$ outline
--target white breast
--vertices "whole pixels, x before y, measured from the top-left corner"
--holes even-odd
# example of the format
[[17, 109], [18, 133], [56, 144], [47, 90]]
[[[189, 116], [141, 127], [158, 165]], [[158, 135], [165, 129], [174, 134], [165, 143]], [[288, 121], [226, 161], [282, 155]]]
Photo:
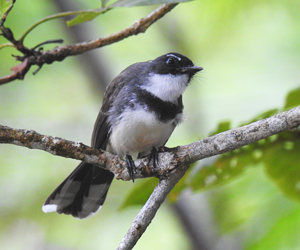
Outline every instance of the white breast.
[[174, 119], [166, 123], [161, 122], [156, 119], [155, 115], [151, 112], [144, 111], [142, 108], [134, 111], [132, 110], [125, 111], [122, 115], [122, 118], [119, 123], [114, 125], [112, 129], [108, 146], [107, 150], [111, 151], [113, 153], [117, 154], [122, 157], [127, 153], [131, 154], [138, 153], [142, 153], [142, 155], [146, 155], [150, 153], [153, 147], [157, 148], [164, 145], [169, 138], [175, 127], [182, 119], [182, 114], [180, 114]]

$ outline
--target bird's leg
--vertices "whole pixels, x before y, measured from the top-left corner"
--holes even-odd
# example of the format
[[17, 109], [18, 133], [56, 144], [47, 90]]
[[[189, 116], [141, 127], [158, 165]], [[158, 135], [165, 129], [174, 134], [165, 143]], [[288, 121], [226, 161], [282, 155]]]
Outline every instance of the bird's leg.
[[158, 165], [159, 166], [158, 150], [154, 147], [153, 147], [150, 154], [148, 164], [152, 161], [153, 161], [153, 166], [155, 169]]
[[132, 155], [126, 154], [126, 158], [125, 156], [126, 161], [127, 169], [129, 173], [130, 177], [134, 183], [134, 172], [136, 172], [136, 167], [134, 162], [131, 156]]

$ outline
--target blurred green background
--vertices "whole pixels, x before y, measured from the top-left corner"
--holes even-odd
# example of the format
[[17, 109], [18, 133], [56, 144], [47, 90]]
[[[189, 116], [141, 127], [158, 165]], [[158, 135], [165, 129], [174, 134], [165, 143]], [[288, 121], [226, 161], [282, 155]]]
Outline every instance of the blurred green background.
[[[195, 64], [204, 68], [184, 94], [186, 121], [176, 129], [167, 145], [171, 147], [189, 143], [205, 137], [215, 130], [219, 122], [225, 119], [230, 120], [234, 127], [269, 109], [282, 107], [287, 93], [300, 85], [300, 26], [299, 1], [291, 0], [236, 1], [230, 0], [199, 0], [181, 4], [152, 26], [145, 33], [82, 55], [65, 59], [52, 65], [46, 65], [34, 76], [29, 72], [23, 81], [16, 81], [0, 86], [0, 124], [15, 128], [32, 129], [40, 133], [89, 144], [94, 122], [101, 105], [104, 85], [109, 83], [119, 72], [132, 63], [149, 60], [169, 52], [178, 52], [190, 57]], [[176, 203], [165, 202], [151, 224], [134, 249], [139, 250], [229, 249], [233, 250], [284, 249], [300, 249], [300, 203], [284, 196], [259, 163], [256, 167], [248, 168], [243, 174], [226, 184], [205, 192], [193, 193], [188, 189], [183, 192]], [[115, 249], [125, 234], [140, 207], [131, 207], [121, 211], [118, 209], [131, 189], [145, 180], [133, 182], [114, 181], [105, 204], [101, 211], [92, 218], [80, 221], [69, 216], [42, 213], [41, 206], [52, 190], [78, 165], [77, 161], [54, 156], [44, 152], [0, 143], [0, 249], [45, 249], [49, 250], [98, 249]], [[25, 40], [25, 46], [32, 47], [46, 40], [62, 38], [66, 44], [103, 37], [127, 27], [152, 11], [156, 7], [119, 8], [112, 10], [94, 20], [68, 29], [62, 19], [51, 21], [36, 28]], [[39, 1], [17, 1], [7, 19], [6, 26], [11, 28], [17, 37], [32, 24], [46, 16], [65, 10], [79, 10], [98, 7], [99, 1], [94, 0], [86, 1]], [[16, 64], [10, 54], [19, 54], [11, 48], [0, 49], [0, 77], [9, 74], [9, 69]], [[44, 49], [51, 49], [55, 45], [45, 45]], [[0, 36], [0, 44], [6, 41]], [[210, 163], [213, 159], [202, 161]]]

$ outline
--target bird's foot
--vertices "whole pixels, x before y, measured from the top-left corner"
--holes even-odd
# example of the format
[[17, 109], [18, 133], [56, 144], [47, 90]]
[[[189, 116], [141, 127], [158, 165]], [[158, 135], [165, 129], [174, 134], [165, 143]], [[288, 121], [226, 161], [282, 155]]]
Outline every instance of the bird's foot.
[[148, 164], [152, 161], [153, 162], [153, 166], [155, 169], [158, 165], [159, 166], [158, 150], [154, 147], [153, 147], [150, 154]]
[[134, 172], [136, 172], [136, 167], [134, 162], [131, 156], [132, 155], [126, 154], [126, 158], [125, 156], [126, 161], [127, 169], [129, 173], [129, 175], [133, 182], [134, 182]]

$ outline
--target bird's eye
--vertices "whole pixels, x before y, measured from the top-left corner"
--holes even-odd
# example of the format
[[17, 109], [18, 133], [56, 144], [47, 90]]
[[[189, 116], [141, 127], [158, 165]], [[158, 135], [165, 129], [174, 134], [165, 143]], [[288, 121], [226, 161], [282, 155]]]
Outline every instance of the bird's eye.
[[166, 62], [167, 65], [171, 65], [175, 64], [175, 59], [171, 57], [169, 57]]

